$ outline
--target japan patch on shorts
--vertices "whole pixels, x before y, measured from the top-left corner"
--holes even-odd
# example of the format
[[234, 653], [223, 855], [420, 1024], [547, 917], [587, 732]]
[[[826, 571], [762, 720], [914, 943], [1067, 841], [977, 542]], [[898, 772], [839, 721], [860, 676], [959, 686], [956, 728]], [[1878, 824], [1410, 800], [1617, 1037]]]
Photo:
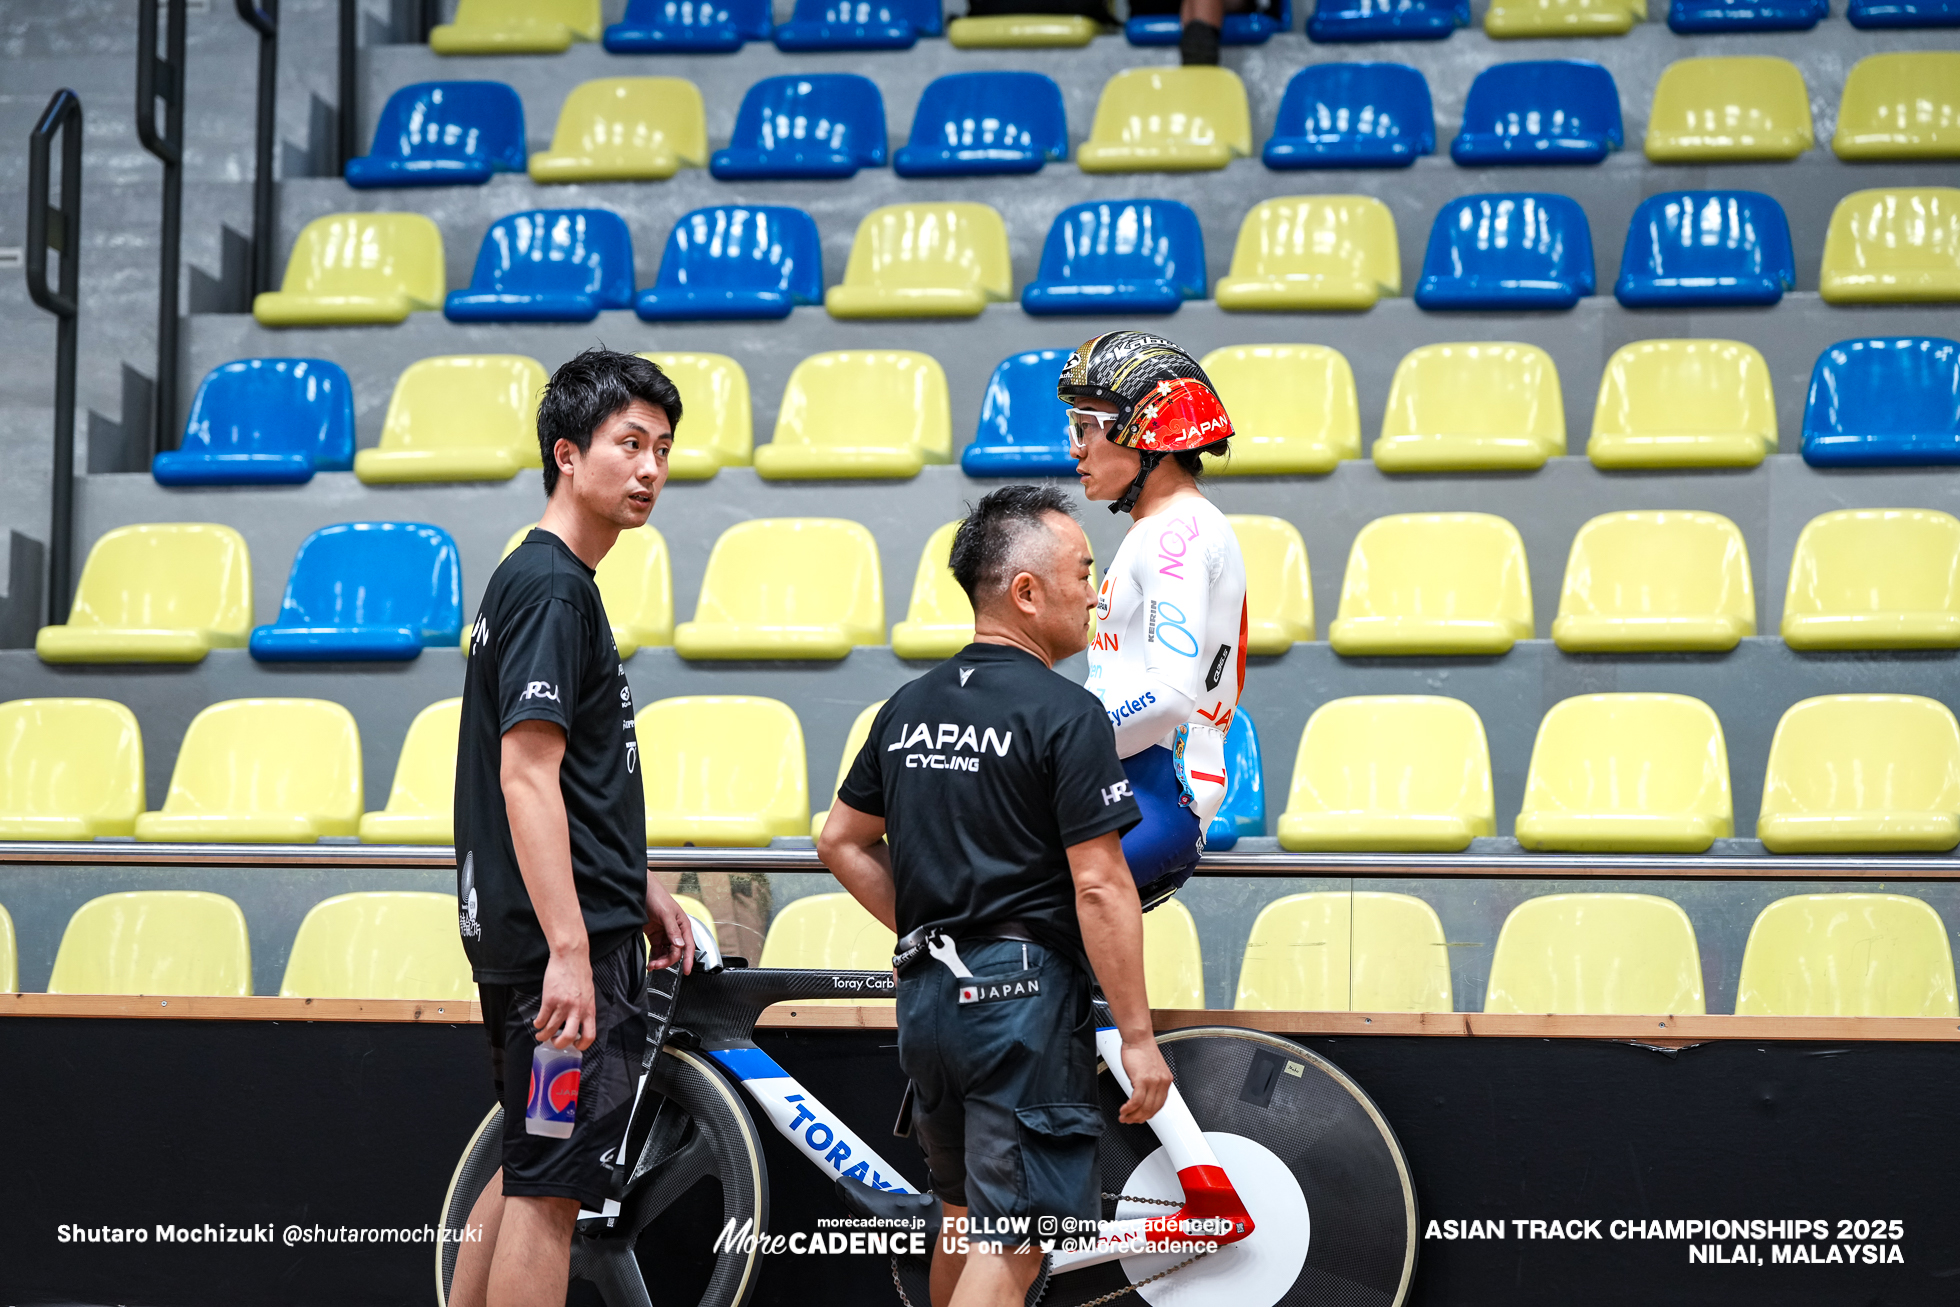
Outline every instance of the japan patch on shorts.
[[1039, 969], [1030, 969], [995, 977], [975, 977], [961, 981], [958, 993], [958, 1002], [961, 1006], [1036, 997], [1041, 993], [1041, 979]]

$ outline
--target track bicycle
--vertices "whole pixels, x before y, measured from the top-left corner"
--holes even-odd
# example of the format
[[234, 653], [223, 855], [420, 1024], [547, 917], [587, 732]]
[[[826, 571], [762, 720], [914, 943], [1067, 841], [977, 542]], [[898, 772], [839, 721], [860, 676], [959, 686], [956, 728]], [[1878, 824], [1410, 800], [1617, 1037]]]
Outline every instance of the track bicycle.
[[[1233, 1026], [1185, 1028], [1158, 1036], [1175, 1081], [1165, 1107], [1145, 1126], [1123, 1125], [1116, 1115], [1129, 1093], [1113, 1022], [1098, 999], [1098, 1091], [1105, 1124], [1097, 1149], [1104, 1218], [1091, 1246], [1055, 1245], [1028, 1295], [1029, 1307], [1089, 1307], [1131, 1294], [1154, 1307], [1400, 1307], [1415, 1266], [1418, 1225], [1409, 1169], [1390, 1127], [1363, 1091], [1336, 1067], [1294, 1041]], [[931, 1213], [927, 1248], [938, 1233], [937, 1206], [752, 1040], [756, 1018], [775, 1002], [893, 996], [892, 973], [748, 968], [740, 959], [723, 960], [708, 929], [697, 920], [695, 966], [683, 985], [678, 967], [650, 973], [646, 992], [649, 1045], [626, 1135], [613, 1155], [621, 1198], [579, 1216], [570, 1274], [594, 1285], [607, 1307], [651, 1307], [646, 1269], [665, 1281], [674, 1264], [712, 1246], [698, 1302], [703, 1307], [745, 1307], [756, 1287], [767, 1240], [715, 1239], [722, 1232], [769, 1231], [769, 1182], [750, 1102], [806, 1159], [851, 1192], [851, 1211]], [[461, 1230], [501, 1161], [504, 1118], [500, 1105], [483, 1118], [464, 1151], [445, 1194], [436, 1269], [439, 1303], [446, 1307]], [[894, 1299], [927, 1307], [927, 1256], [893, 1256]]]

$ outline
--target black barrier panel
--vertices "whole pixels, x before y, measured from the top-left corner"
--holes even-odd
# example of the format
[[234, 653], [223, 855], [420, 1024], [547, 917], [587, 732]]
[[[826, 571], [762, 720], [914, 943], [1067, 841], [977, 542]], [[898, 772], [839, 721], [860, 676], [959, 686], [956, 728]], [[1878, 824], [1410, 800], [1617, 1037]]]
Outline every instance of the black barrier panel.
[[[1414, 1175], [1424, 1234], [1410, 1303], [1429, 1305], [1811, 1306], [1952, 1304], [1960, 1277], [1960, 1131], [1950, 1089], [1960, 1078], [1960, 1044], [1716, 1042], [1676, 1051], [1580, 1040], [1307, 1037], [1298, 1041], [1343, 1069], [1372, 1097], [1398, 1136]], [[0, 1162], [11, 1179], [0, 1199], [0, 1301], [141, 1302], [158, 1307], [429, 1303], [434, 1283], [429, 1244], [284, 1244], [285, 1227], [416, 1228], [433, 1222], [456, 1159], [489, 1100], [481, 1029], [467, 1026], [0, 1018], [0, 1058], [23, 1088], [0, 1118]], [[886, 1133], [901, 1090], [891, 1031], [760, 1031], [757, 1043], [917, 1181], [917, 1150]], [[753, 1302], [763, 1305], [895, 1303], [882, 1258], [768, 1256]], [[772, 1187], [771, 1230], [789, 1235], [842, 1213], [826, 1180], [763, 1124]], [[269, 1228], [271, 1243], [158, 1243], [158, 1227]], [[61, 1243], [60, 1226], [144, 1228], [145, 1244]], [[1671, 1232], [1667, 1222], [1745, 1222], [1743, 1233]], [[1750, 1232], [1746, 1222], [1820, 1222], [1823, 1230]]]

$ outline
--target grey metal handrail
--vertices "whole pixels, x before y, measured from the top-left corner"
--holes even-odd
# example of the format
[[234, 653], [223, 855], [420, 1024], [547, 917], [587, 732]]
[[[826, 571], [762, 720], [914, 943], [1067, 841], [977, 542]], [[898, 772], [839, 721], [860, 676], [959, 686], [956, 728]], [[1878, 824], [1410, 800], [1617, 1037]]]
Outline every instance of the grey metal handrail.
[[259, 35], [251, 276], [251, 295], [273, 290], [273, 256], [277, 238], [277, 226], [274, 205], [274, 147], [276, 129], [279, 14], [277, 0], [235, 0], [238, 16]]
[[[54, 93], [30, 134], [26, 274], [32, 302], [57, 316], [57, 334], [47, 618], [53, 624], [66, 623], [72, 598], [74, 559], [73, 494], [74, 434], [81, 227], [83, 109], [74, 91], [65, 88]], [[53, 140], [59, 134], [62, 144], [59, 206], [51, 203], [50, 159]], [[50, 249], [60, 254], [58, 288], [48, 286], [47, 263]]]
[[[184, 113], [186, 0], [139, 0], [136, 96], [136, 124], [140, 143], [164, 164], [160, 245], [155, 412], [150, 444], [153, 453], [173, 448], [176, 440], [182, 190], [183, 123]], [[157, 14], [160, 3], [168, 5], [167, 49], [162, 58], [157, 55]], [[156, 113], [159, 100], [164, 108], [164, 128], [157, 131]]]

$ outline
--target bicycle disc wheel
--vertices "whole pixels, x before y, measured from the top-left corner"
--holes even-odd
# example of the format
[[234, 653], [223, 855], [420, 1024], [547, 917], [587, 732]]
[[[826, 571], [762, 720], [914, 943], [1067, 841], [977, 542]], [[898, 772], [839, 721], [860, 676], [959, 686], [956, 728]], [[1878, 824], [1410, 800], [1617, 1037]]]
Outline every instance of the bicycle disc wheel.
[[[1390, 1127], [1360, 1087], [1325, 1059], [1282, 1037], [1240, 1028], [1214, 1027], [1172, 1031], [1157, 1039], [1182, 1095], [1256, 1222], [1254, 1234], [1133, 1291], [1149, 1307], [1395, 1307], [1405, 1302], [1415, 1266], [1418, 1228], [1410, 1170]], [[1104, 1192], [1170, 1200], [1182, 1196], [1174, 1171], [1150, 1127], [1120, 1125], [1116, 1115], [1125, 1098], [1105, 1066], [1099, 1066], [1099, 1093], [1106, 1122], [1097, 1157]], [[1043, 1307], [1073, 1307], [1146, 1279], [1185, 1260], [1174, 1253], [1139, 1257], [1053, 1276]], [[1168, 1214], [1165, 1205], [1105, 1201], [1106, 1220]]]
[[[652, 1272], [662, 1286], [662, 1307], [683, 1303], [712, 1307], [743, 1307], [753, 1292], [760, 1263], [759, 1242], [768, 1222], [767, 1175], [761, 1140], [739, 1092], [702, 1056], [670, 1045], [662, 1048], [641, 1112], [657, 1112], [618, 1218], [609, 1231], [600, 1220], [581, 1222], [572, 1244], [571, 1276], [594, 1284], [607, 1307], [652, 1307], [646, 1277]], [[446, 1234], [437, 1256], [439, 1304], [446, 1307], [459, 1238], [477, 1199], [501, 1164], [503, 1117], [500, 1106], [485, 1117], [464, 1152], [444, 1200], [442, 1226]], [[716, 1238], [725, 1231], [737, 1236], [734, 1247], [715, 1252]]]

